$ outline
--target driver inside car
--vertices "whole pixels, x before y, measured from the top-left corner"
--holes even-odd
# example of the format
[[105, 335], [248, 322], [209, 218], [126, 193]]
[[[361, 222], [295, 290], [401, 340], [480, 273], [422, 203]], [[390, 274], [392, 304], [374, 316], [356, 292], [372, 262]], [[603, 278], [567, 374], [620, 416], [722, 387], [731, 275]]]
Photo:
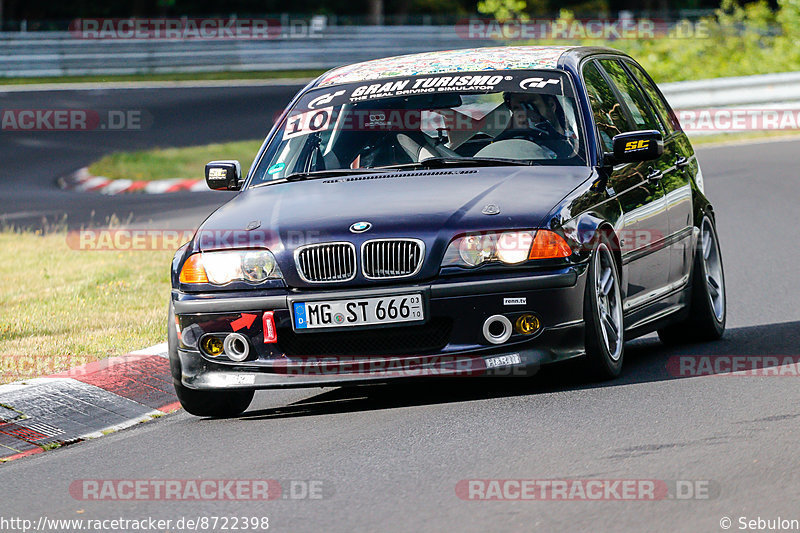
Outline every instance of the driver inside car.
[[505, 129], [494, 138], [494, 142], [510, 139], [524, 139], [535, 143], [549, 152], [552, 158], [570, 158], [574, 152], [574, 146], [571, 140], [573, 134], [566, 129], [566, 118], [562, 107], [556, 96], [545, 94], [518, 93], [504, 92], [503, 96], [504, 103], [511, 113], [511, 117]]

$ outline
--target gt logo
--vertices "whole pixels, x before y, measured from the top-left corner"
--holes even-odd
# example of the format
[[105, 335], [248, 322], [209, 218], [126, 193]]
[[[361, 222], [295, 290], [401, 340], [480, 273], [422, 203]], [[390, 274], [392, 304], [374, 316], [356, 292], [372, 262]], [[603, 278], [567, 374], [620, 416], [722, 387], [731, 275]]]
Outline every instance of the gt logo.
[[625, 152], [633, 151], [648, 148], [650, 141], [648, 140], [640, 140], [638, 141], [630, 141], [626, 143], [625, 148]]
[[308, 109], [314, 109], [318, 106], [327, 104], [331, 102], [335, 98], [344, 94], [345, 92], [343, 89], [334, 93], [327, 93], [314, 99], [310, 101], [308, 105]]
[[560, 83], [560, 79], [545, 79], [538, 77], [528, 78], [523, 80], [519, 82], [520, 87], [524, 90], [528, 90], [530, 88], [543, 88], [550, 84], [556, 84]]

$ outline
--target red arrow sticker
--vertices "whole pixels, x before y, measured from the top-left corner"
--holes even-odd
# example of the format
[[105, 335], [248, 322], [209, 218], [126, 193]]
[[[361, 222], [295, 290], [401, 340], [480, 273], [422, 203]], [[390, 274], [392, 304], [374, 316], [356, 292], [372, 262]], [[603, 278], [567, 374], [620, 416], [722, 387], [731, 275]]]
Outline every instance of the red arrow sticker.
[[252, 314], [248, 314], [242, 313], [240, 317], [230, 323], [234, 332], [244, 328], [249, 328], [253, 323], [257, 316], [258, 315]]

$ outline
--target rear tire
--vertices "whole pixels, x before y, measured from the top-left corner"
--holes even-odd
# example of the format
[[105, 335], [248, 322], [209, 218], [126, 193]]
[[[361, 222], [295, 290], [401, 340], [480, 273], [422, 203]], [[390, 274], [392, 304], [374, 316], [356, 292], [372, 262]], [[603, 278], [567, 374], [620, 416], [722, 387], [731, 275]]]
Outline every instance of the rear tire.
[[624, 328], [619, 269], [611, 251], [612, 246], [607, 236], [603, 235], [598, 242], [591, 259], [587, 277], [584, 301], [584, 318], [586, 325], [586, 338], [585, 342], [586, 354], [585, 367], [590, 378], [603, 380], [615, 378], [620, 375], [624, 357]]
[[189, 389], [181, 383], [182, 374], [178, 352], [177, 326], [175, 321], [174, 306], [170, 300], [168, 316], [168, 351], [174, 388], [182, 407], [189, 413], [196, 416], [222, 418], [235, 416], [242, 413], [249, 407], [254, 395], [254, 391], [213, 391]]
[[682, 321], [658, 330], [658, 336], [665, 345], [674, 345], [684, 343], [711, 341], [721, 338], [725, 330], [727, 313], [724, 273], [718, 237], [713, 220], [706, 214], [701, 222], [699, 238], [694, 260], [688, 317]]

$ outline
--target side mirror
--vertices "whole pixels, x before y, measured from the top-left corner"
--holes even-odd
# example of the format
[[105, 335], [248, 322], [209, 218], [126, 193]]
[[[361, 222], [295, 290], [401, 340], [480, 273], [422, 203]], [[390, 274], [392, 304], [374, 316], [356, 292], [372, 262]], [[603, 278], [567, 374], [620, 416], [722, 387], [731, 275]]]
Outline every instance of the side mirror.
[[240, 189], [241, 185], [241, 167], [239, 161], [235, 160], [221, 160], [217, 161], [212, 161], [206, 164], [205, 169], [205, 177], [208, 187], [213, 190], [224, 190], [235, 191]]
[[662, 155], [664, 150], [663, 143], [663, 139], [661, 133], [655, 130], [643, 130], [624, 133], [614, 136], [613, 141], [613, 160], [614, 164], [633, 162], [649, 161], [656, 159]]

